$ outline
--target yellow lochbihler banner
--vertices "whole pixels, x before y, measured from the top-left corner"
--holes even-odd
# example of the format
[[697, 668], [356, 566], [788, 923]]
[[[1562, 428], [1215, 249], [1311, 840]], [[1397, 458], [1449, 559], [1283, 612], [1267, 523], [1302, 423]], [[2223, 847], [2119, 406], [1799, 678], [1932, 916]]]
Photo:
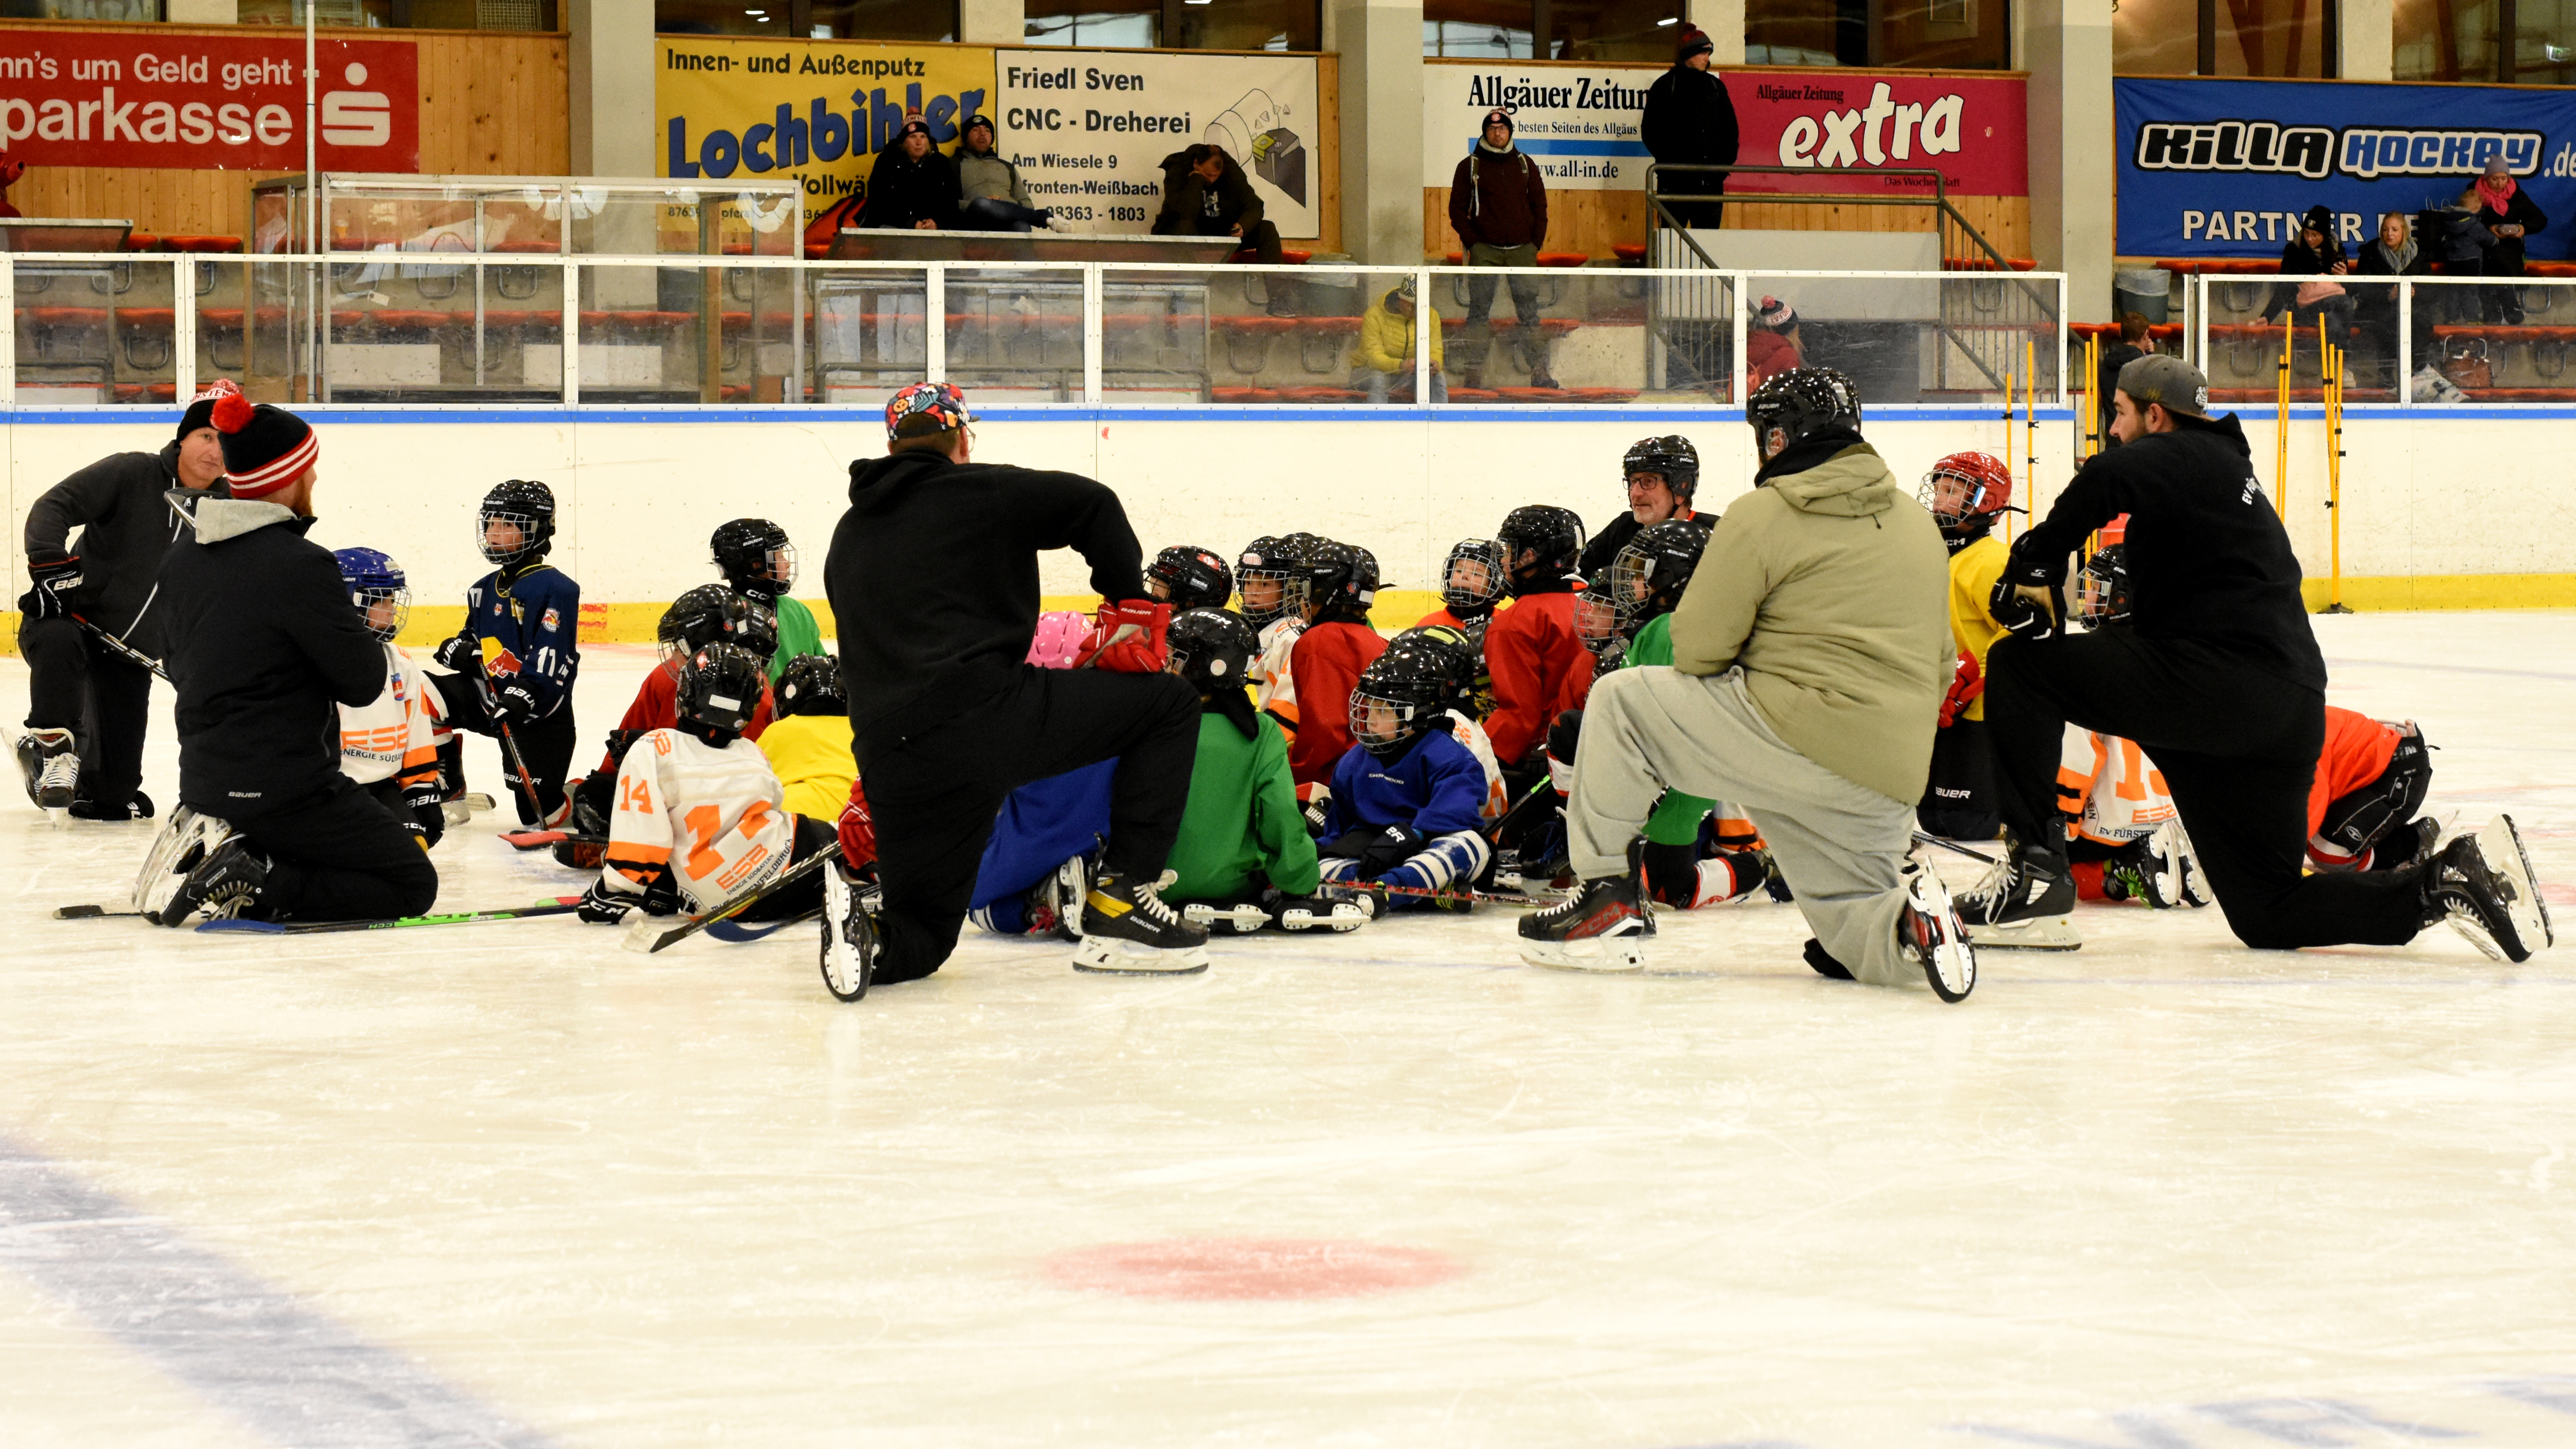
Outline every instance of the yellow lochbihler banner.
[[658, 173], [671, 178], [796, 177], [804, 190], [803, 221], [809, 222], [848, 196], [862, 196], [874, 155], [898, 133], [908, 111], [920, 111], [942, 149], [950, 149], [967, 117], [990, 109], [995, 91], [995, 50], [985, 46], [709, 38], [658, 39], [656, 101], [660, 133]]

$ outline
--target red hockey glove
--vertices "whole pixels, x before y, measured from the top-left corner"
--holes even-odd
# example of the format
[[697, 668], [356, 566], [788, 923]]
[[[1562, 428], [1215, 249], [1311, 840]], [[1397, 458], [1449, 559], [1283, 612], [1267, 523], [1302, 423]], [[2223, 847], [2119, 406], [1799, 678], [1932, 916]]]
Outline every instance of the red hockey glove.
[[1168, 657], [1166, 635], [1172, 611], [1171, 604], [1144, 599], [1105, 602], [1097, 616], [1095, 627], [1076, 658], [1074, 668], [1095, 668], [1116, 672], [1149, 674], [1162, 672]]
[[1959, 653], [1952, 682], [1940, 706], [1939, 726], [1949, 727], [1971, 703], [1982, 696], [1985, 684], [1981, 667], [1975, 655], [1964, 650]]
[[875, 833], [872, 818], [859, 781], [854, 781], [849, 800], [839, 818], [837, 828], [844, 866], [853, 873], [873, 862], [876, 857]]

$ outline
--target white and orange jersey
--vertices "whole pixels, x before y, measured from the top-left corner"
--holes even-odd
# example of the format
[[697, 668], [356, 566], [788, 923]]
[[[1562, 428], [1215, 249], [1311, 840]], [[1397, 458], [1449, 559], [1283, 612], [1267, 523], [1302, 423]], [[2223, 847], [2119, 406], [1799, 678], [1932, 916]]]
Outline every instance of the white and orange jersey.
[[407, 785], [438, 769], [438, 750], [453, 733], [444, 717], [442, 699], [407, 652], [389, 643], [382, 645], [386, 656], [386, 685], [374, 701], [361, 707], [340, 706], [342, 772], [357, 783], [370, 784], [390, 778]]
[[2070, 835], [2115, 847], [2150, 834], [2176, 814], [2162, 775], [2135, 742], [2068, 725], [2058, 776], [2058, 806], [2070, 818]]
[[1276, 716], [1292, 739], [1299, 716], [1291, 663], [1294, 646], [1306, 627], [1305, 622], [1292, 616], [1276, 620], [1262, 629], [1257, 637], [1258, 650], [1245, 674], [1256, 685], [1255, 707]]
[[1487, 779], [1486, 799], [1480, 810], [1481, 817], [1489, 823], [1500, 818], [1510, 805], [1497, 757], [1481, 724], [1455, 709], [1448, 712], [1453, 737], [1477, 759]]
[[755, 744], [738, 739], [720, 747], [672, 728], [648, 731], [628, 750], [618, 775], [601, 880], [611, 892], [640, 896], [666, 876], [696, 914], [704, 914], [767, 882], [789, 862], [795, 823], [784, 807], [783, 790], [768, 761]]

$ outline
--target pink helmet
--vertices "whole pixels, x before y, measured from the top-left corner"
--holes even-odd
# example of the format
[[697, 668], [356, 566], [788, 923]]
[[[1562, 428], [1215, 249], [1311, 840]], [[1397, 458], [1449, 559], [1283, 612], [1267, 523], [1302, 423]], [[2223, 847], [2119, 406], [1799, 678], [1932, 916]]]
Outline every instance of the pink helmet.
[[1060, 669], [1070, 667], [1091, 627], [1091, 620], [1081, 613], [1069, 611], [1049, 611], [1039, 616], [1033, 641], [1026, 662], [1043, 668]]

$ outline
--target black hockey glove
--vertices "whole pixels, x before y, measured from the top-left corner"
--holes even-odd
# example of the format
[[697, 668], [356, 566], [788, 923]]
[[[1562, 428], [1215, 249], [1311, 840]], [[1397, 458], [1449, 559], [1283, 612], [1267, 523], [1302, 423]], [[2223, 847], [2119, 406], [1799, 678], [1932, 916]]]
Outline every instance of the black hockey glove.
[[494, 689], [490, 714], [497, 725], [523, 727], [532, 723], [540, 716], [542, 706], [534, 690], [523, 682], [513, 680]]
[[45, 562], [30, 561], [29, 568], [34, 585], [29, 594], [29, 605], [36, 618], [66, 618], [75, 602], [70, 596], [84, 586], [84, 570], [77, 555], [65, 555]]
[[1330, 816], [1331, 798], [1329, 787], [1320, 783], [1313, 787], [1313, 796], [1304, 802], [1301, 808], [1308, 835], [1311, 839], [1321, 840]]
[[637, 897], [610, 891], [603, 879], [593, 882], [583, 896], [577, 908], [577, 915], [583, 921], [595, 924], [618, 924], [643, 902]]
[[2026, 585], [2016, 584], [2009, 569], [1995, 586], [1988, 601], [1988, 612], [1997, 624], [2018, 638], [2035, 641], [2053, 638], [2060, 632], [2060, 624], [2052, 607], [2044, 607], [2021, 592]]
[[1428, 846], [1427, 838], [1406, 826], [1391, 825], [1382, 827], [1365, 827], [1348, 833], [1318, 853], [1328, 856], [1354, 859], [1359, 862], [1358, 875], [1360, 879], [1373, 879], [1401, 865]]
[[405, 804], [421, 831], [426, 844], [434, 847], [442, 837], [445, 826], [442, 785], [434, 773], [429, 778], [404, 786], [403, 793]]
[[469, 675], [480, 672], [481, 657], [479, 637], [469, 631], [460, 633], [441, 642], [433, 652], [432, 661], [444, 669]]

